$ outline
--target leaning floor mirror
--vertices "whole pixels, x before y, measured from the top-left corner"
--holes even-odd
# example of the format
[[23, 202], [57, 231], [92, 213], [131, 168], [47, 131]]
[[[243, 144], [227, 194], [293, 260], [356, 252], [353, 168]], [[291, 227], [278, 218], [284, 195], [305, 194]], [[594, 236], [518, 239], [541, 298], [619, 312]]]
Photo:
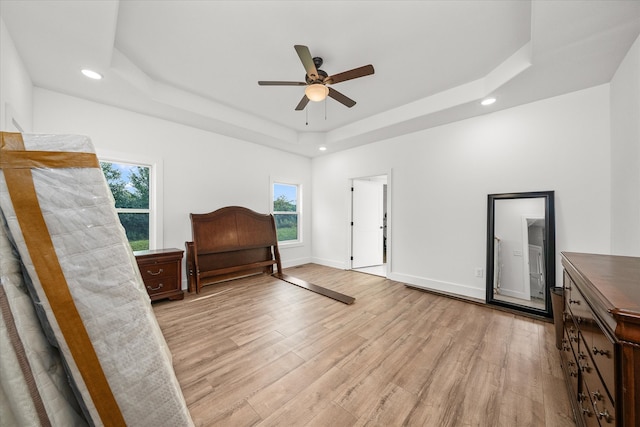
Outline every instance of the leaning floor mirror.
[[488, 195], [487, 272], [487, 303], [545, 317], [552, 317], [550, 289], [555, 286], [555, 236], [554, 191], [549, 191], [535, 192], [492, 194]]

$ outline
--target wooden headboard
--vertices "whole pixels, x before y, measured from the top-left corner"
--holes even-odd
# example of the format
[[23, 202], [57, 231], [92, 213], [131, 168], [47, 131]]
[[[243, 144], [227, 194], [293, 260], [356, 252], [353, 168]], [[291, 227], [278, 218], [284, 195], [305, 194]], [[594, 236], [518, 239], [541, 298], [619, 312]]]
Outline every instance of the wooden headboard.
[[274, 263], [277, 267], [277, 272], [281, 273], [281, 264], [274, 219], [271, 214], [261, 214], [246, 208], [237, 206], [232, 206], [219, 209], [213, 212], [202, 214], [190, 214], [192, 229], [193, 244], [192, 249], [193, 277], [195, 281], [195, 289], [198, 293], [204, 284], [255, 274], [272, 274]]
[[[278, 246], [274, 215], [258, 213], [244, 207], [230, 206], [205, 214], [190, 214], [193, 242], [186, 242], [187, 265], [189, 290], [199, 292], [205, 284], [256, 274], [271, 274], [275, 277], [286, 282], [347, 304], [353, 304], [355, 298], [305, 281], [294, 277], [283, 274]], [[274, 264], [278, 268], [274, 274]]]

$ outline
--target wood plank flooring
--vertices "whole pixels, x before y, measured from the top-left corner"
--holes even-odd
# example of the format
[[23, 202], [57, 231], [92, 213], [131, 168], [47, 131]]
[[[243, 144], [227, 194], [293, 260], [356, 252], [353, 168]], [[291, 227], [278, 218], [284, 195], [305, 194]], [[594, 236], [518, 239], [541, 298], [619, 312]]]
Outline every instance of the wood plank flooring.
[[346, 305], [271, 277], [261, 276], [208, 286], [199, 295], [189, 294], [181, 301], [154, 302], [154, 311], [172, 354], [175, 370], [194, 422], [199, 426], [396, 426], [542, 426], [553, 427], [574, 426], [555, 343], [553, 325], [487, 307], [412, 289], [381, 277], [310, 264], [285, 270], [286, 274], [356, 297], [354, 305]]

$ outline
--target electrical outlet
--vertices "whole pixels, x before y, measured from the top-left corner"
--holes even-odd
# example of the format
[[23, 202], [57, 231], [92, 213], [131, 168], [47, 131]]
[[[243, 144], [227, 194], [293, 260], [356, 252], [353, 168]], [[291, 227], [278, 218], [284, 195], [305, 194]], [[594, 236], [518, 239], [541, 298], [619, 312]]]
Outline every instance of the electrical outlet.
[[476, 268], [475, 271], [475, 277], [482, 278], [483, 276], [484, 271], [483, 268]]

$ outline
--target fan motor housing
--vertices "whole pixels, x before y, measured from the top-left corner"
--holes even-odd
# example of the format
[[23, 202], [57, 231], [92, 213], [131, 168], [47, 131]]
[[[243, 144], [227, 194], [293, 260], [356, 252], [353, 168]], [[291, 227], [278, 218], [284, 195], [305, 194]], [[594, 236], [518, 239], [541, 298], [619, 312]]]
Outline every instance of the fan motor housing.
[[[317, 70], [319, 79], [310, 79], [308, 75], [305, 75], [305, 81], [309, 84], [318, 83], [318, 82], [322, 83], [328, 76], [328, 75], [324, 70], [318, 69]], [[315, 57], [314, 60], [316, 59]]]

